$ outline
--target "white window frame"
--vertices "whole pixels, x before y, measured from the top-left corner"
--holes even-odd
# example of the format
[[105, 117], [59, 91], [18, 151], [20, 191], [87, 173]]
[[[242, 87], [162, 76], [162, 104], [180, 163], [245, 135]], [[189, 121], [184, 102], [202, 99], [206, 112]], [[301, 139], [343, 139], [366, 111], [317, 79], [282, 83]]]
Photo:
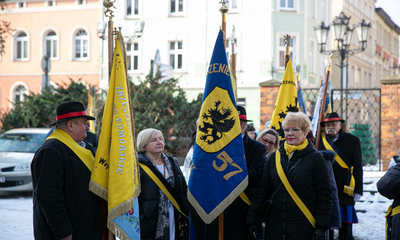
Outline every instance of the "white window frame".
[[[185, 46], [186, 42], [182, 40], [178, 39], [174, 40], [172, 40], [168, 41], [168, 57], [169, 65], [172, 66], [173, 72], [184, 72], [185, 68]], [[181, 68], [178, 68], [178, 65], [179, 55], [181, 55]], [[174, 65], [172, 64], [171, 59], [171, 55], [174, 55]], [[179, 45], [179, 41], [182, 45], [182, 49], [178, 49]], [[172, 43], [174, 43], [174, 49], [171, 49]]]
[[[141, 17], [141, 14], [142, 0], [125, 0], [125, 14], [126, 18], [133, 19], [135, 19]], [[131, 13], [129, 15], [128, 12], [128, 6], [130, 2], [131, 9]], [[137, 7], [138, 13], [135, 13], [135, 6], [133, 6], [137, 3], [138, 6]]]
[[[72, 59], [75, 61], [86, 61], [90, 60], [90, 35], [88, 34], [89, 32], [88, 30], [83, 28], [80, 28], [75, 31], [74, 30], [73, 39], [73, 47], [72, 51], [73, 57]], [[77, 40], [79, 40], [81, 44], [80, 50], [81, 54], [81, 56], [78, 57], [76, 56], [77, 52], [76, 53], [77, 48], [76, 44]], [[87, 41], [87, 52], [86, 50], [87, 56], [85, 57], [82, 56], [83, 52], [84, 53], [84, 41]], [[86, 33], [86, 35], [77, 36], [77, 34], [81, 31], [85, 31]]]
[[[17, 31], [15, 35], [14, 44], [14, 61], [29, 61], [30, 57], [30, 37], [28, 32], [26, 31]], [[19, 59], [17, 55], [18, 53], [18, 43], [21, 42], [21, 55], [26, 49], [26, 56], [21, 56]], [[19, 35], [22, 33], [26, 34], [26, 36], [19, 37]]]
[[[280, 46], [280, 38], [281, 38], [285, 37], [283, 36], [289, 34], [291, 37], [292, 45], [291, 43], [290, 49], [290, 53], [292, 61], [292, 64], [294, 60], [293, 59], [294, 57], [299, 56], [299, 43], [298, 38], [299, 40], [299, 34], [297, 33], [277, 32], [277, 36], [276, 43], [277, 44], [276, 51], [277, 56], [276, 58], [277, 60], [276, 65], [276, 69], [280, 70], [284, 70], [285, 68], [284, 64], [282, 67], [280, 64], [280, 53], [282, 50], [285, 57], [286, 50], [286, 46]], [[294, 42], [293, 44], [293, 40], [294, 38]]]
[[[20, 1], [16, 2], [16, 8], [26, 8], [27, 4], [25, 1]], [[22, 2], [22, 7], [21, 5]]]
[[9, 104], [10, 109], [14, 109], [14, 103], [16, 102], [15, 95], [15, 91], [21, 86], [25, 88], [23, 92], [22, 93], [20, 101], [25, 101], [24, 94], [28, 95], [29, 93], [29, 89], [28, 85], [24, 82], [20, 81], [16, 82], [10, 87], [10, 106]]
[[[288, 11], [296, 11], [297, 5], [297, 0], [277, 0], [277, 5], [279, 9], [279, 10]], [[288, 7], [288, 5], [289, 1], [293, 1], [293, 7]], [[284, 1], [285, 2], [284, 6], [281, 6], [281, 1]]]
[[[49, 31], [46, 31], [43, 37], [43, 55], [47, 55], [47, 41], [50, 41], [51, 47], [50, 61], [51, 60], [58, 60], [59, 58], [60, 51], [59, 50], [59, 35], [57, 31], [51, 30], [47, 30]], [[47, 35], [51, 32], [53, 32], [56, 34], [53, 36], [49, 36]], [[56, 51], [55, 57], [54, 54], [54, 47]]]
[[[185, 12], [186, 8], [186, 2], [185, 0], [169, 0], [169, 7], [168, 11], [170, 16], [183, 16]], [[181, 1], [182, 3], [182, 9], [183, 10], [179, 11], [179, 2]], [[174, 4], [175, 4], [175, 12], [172, 12], [171, 9]]]
[[[139, 54], [141, 49], [140, 48], [141, 46], [139, 42], [131, 42], [126, 43], [127, 64], [127, 69], [128, 73], [139, 73], [141, 72], [140, 59], [140, 54]], [[136, 63], [137, 65], [137, 69], [134, 69], [134, 65], [135, 61], [134, 58], [137, 57]], [[134, 49], [135, 45], [136, 43], [137, 45], [137, 50]], [[128, 45], [130, 44], [130, 50], [128, 46]], [[128, 60], [130, 57], [130, 62]], [[128, 63], [131, 63], [129, 65], [128, 67]]]
[[315, 60], [316, 58], [316, 41], [315, 41], [312, 39], [310, 39], [309, 51], [308, 58], [308, 73], [312, 74], [316, 74]]

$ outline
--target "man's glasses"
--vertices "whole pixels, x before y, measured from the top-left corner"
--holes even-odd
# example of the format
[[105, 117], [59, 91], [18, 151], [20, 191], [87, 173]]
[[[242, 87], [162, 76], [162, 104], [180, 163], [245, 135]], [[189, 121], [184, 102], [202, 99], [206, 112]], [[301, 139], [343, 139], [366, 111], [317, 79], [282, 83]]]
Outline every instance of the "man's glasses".
[[293, 134], [298, 133], [301, 129], [300, 128], [296, 128], [288, 129], [290, 128], [286, 128], [282, 130], [286, 133], [292, 132]]
[[268, 140], [268, 139], [261, 138], [261, 140], [262, 140], [264, 144], [275, 145], [275, 142], [269, 141]]

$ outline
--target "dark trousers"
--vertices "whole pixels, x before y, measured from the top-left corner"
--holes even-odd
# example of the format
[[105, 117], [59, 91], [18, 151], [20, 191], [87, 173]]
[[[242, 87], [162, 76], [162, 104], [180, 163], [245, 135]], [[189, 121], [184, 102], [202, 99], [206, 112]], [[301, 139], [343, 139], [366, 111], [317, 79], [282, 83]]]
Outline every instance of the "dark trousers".
[[343, 222], [341, 224], [341, 228], [339, 230], [339, 240], [354, 240], [353, 236], [352, 235], [352, 224], [347, 223]]

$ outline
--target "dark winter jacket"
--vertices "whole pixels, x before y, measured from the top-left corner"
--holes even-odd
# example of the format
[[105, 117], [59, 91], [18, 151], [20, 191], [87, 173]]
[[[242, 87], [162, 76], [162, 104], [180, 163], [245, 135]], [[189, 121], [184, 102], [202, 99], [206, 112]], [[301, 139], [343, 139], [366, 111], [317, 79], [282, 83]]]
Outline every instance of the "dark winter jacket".
[[[349, 133], [344, 132], [340, 129], [340, 135], [338, 139], [334, 142], [335, 146], [340, 150], [343, 155], [343, 160], [349, 168], [352, 166], [354, 167], [353, 171], [353, 175], [355, 180], [355, 186], [354, 193], [363, 194], [363, 177], [362, 158], [361, 147], [359, 138]], [[355, 205], [354, 198], [343, 192], [344, 187], [346, 179], [348, 173], [348, 169], [342, 168], [336, 161], [333, 165], [333, 170], [338, 191], [339, 203], [341, 205]], [[319, 150], [325, 150], [324, 144], [323, 144], [322, 139], [319, 145]]]
[[[102, 239], [103, 230], [102, 225], [102, 200], [97, 196], [89, 191], [89, 184], [91, 172], [72, 150], [57, 139], [49, 139], [36, 152], [31, 165], [33, 189], [33, 223], [35, 239], [61, 239], [73, 234], [73, 239]], [[93, 147], [88, 143], [86, 147], [93, 153]]]
[[[248, 137], [247, 132], [243, 137], [244, 150], [245, 152], [246, 165], [248, 173], [249, 183], [248, 187], [244, 191], [251, 201], [253, 200], [255, 191], [260, 183], [263, 169], [266, 163], [266, 149], [264, 145]], [[230, 240], [235, 239], [245, 240], [250, 238], [247, 227], [246, 218], [249, 206], [238, 196], [224, 211], [224, 239]], [[197, 240], [218, 240], [218, 223], [219, 219], [217, 218], [210, 224], [205, 224], [196, 213], [192, 211], [192, 218], [195, 229]]]
[[[312, 239], [314, 228], [292, 198], [284, 186], [281, 186], [282, 182], [276, 169], [275, 154], [272, 154], [265, 167], [261, 182], [255, 196], [255, 198], [248, 212], [247, 221], [249, 225], [256, 226], [259, 213], [262, 205], [275, 191], [279, 187], [278, 191], [274, 198], [265, 220], [265, 239]], [[284, 143], [280, 145], [281, 162], [284, 169], [295, 167], [287, 177], [292, 187], [314, 217], [316, 229], [324, 230], [328, 229], [332, 202], [332, 196], [329, 178], [329, 174], [326, 161], [310, 142], [305, 149], [299, 151], [295, 151], [289, 162], [284, 149]]]
[[[394, 199], [392, 206], [392, 209], [400, 205], [400, 164], [397, 164], [388, 170], [384, 176], [377, 182], [377, 189], [381, 195], [389, 199]], [[391, 218], [391, 239], [400, 239], [400, 213]]]
[[[158, 219], [159, 203], [160, 196], [159, 192], [159, 188], [156, 184], [144, 170], [140, 166], [141, 193], [138, 198], [139, 202], [140, 227], [141, 237], [142, 240], [150, 240], [155, 239], [155, 235], [157, 224]], [[174, 188], [178, 199], [175, 199], [181, 207], [181, 209], [186, 215], [189, 214], [189, 203], [187, 199], [187, 187], [186, 182], [180, 169], [178, 164], [174, 158], [166, 153], [167, 158], [170, 162], [173, 169], [174, 177]], [[158, 171], [150, 161], [152, 161], [143, 153], [138, 153], [138, 159], [139, 163], [143, 163], [153, 171], [153, 172]]]
[[329, 176], [332, 194], [332, 208], [330, 217], [330, 221], [329, 225], [330, 229], [339, 229], [341, 226], [341, 220], [339, 202], [338, 197], [338, 193], [335, 178], [333, 171], [332, 165], [334, 162], [335, 153], [333, 151], [323, 150], [324, 151], [320, 151], [323, 156], [326, 160], [329, 173]]

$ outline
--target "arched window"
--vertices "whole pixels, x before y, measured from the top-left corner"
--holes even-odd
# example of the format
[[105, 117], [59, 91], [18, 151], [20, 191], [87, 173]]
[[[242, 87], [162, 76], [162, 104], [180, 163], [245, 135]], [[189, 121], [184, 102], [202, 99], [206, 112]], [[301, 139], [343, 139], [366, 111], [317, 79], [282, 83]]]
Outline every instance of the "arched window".
[[50, 31], [45, 37], [45, 50], [44, 54], [48, 55], [50, 58], [51, 59], [53, 60], [58, 58], [58, 37], [54, 31]]
[[24, 95], [26, 92], [26, 90], [24, 86], [20, 85], [21, 86], [16, 87], [14, 91], [13, 97], [14, 99], [14, 103], [16, 103], [16, 104], [20, 102], [24, 101]]
[[89, 38], [85, 30], [79, 30], [76, 34], [74, 40], [75, 45], [74, 57], [75, 60], [87, 60], [89, 56]]
[[29, 39], [26, 33], [24, 32], [22, 32], [18, 34], [15, 41], [15, 60], [21, 61], [26, 60], [28, 60], [28, 56], [29, 52], [28, 45]]

